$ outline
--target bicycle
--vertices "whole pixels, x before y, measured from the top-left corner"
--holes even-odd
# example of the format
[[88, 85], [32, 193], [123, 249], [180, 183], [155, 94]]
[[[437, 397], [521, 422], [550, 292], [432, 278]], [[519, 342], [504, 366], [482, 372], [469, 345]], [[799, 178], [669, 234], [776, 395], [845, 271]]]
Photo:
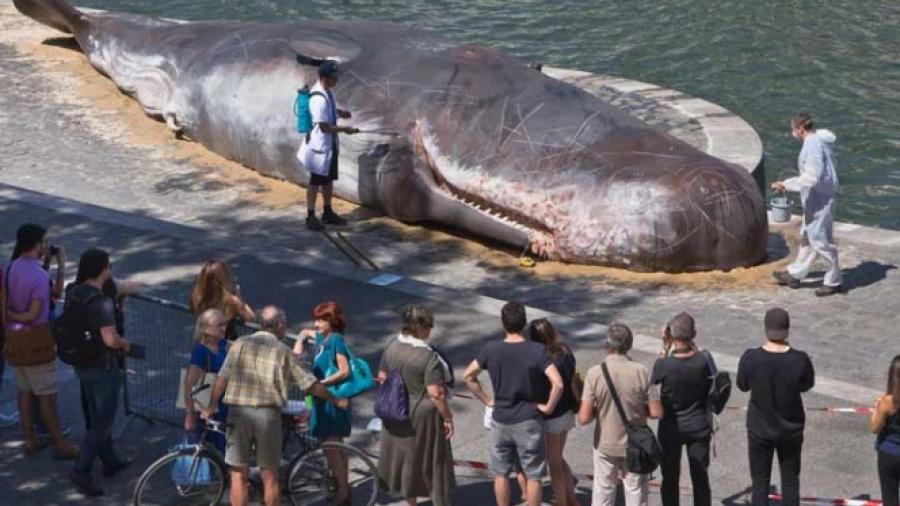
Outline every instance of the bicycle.
[[[376, 504], [380, 487], [375, 465], [367, 453], [352, 445], [333, 442], [320, 442], [306, 431], [305, 421], [291, 414], [286, 414], [282, 416], [283, 450], [290, 450], [287, 469], [282, 478], [282, 493], [286, 495], [294, 506], [325, 506], [331, 504], [336, 486], [325, 456], [325, 451], [335, 450], [343, 453], [350, 465], [351, 504], [371, 506]], [[220, 502], [228, 485], [228, 467], [221, 453], [205, 440], [209, 432], [224, 434], [220, 422], [209, 420], [203, 423], [200, 437], [197, 443], [176, 446], [149, 466], [138, 480], [133, 495], [133, 506], [215, 506]], [[261, 495], [262, 485], [251, 478], [250, 485]]]

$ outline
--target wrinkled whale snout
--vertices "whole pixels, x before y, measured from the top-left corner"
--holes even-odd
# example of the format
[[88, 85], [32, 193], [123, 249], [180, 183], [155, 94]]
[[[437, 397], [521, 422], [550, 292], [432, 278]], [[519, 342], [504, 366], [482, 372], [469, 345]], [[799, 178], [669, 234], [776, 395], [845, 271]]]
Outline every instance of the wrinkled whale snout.
[[760, 263], [765, 257], [767, 226], [763, 198], [751, 178], [738, 168], [715, 162], [673, 168], [654, 178], [638, 166], [619, 170], [614, 176], [590, 186], [579, 187], [565, 216], [553, 229], [552, 238], [543, 238], [546, 256], [563, 261], [616, 266], [639, 271], [664, 271], [675, 272], [730, 269]]

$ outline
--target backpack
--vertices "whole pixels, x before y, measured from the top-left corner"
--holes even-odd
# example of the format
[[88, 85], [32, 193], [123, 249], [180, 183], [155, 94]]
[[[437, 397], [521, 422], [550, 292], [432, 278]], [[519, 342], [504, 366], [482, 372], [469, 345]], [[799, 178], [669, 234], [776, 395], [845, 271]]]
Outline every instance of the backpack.
[[315, 95], [321, 96], [327, 100], [324, 94], [318, 91], [311, 92], [307, 85], [302, 88], [298, 89], [297, 96], [294, 107], [294, 114], [297, 119], [297, 131], [308, 136], [313, 129], [313, 124], [309, 105], [311, 97]]
[[374, 408], [376, 415], [384, 421], [391, 423], [408, 423], [410, 420], [410, 411], [408, 390], [399, 369], [393, 369], [378, 390]]
[[102, 356], [105, 346], [99, 333], [90, 328], [87, 319], [89, 306], [91, 302], [104, 296], [101, 292], [92, 293], [82, 300], [78, 295], [77, 286], [68, 293], [62, 314], [52, 322], [51, 327], [56, 343], [58, 357], [67, 364], [78, 367], [89, 367], [95, 365]]
[[706, 360], [710, 374], [709, 378], [711, 382], [708, 398], [708, 402], [711, 410], [718, 415], [724, 410], [731, 394], [732, 386], [730, 377], [727, 372], [718, 370], [709, 351], [705, 350], [700, 353]]
[[662, 450], [656, 437], [647, 425], [637, 426], [630, 424], [609, 373], [606, 363], [602, 363], [601, 368], [615, 406], [626, 429], [627, 438], [626, 459], [626, 469], [632, 473], [641, 474], [648, 474], [654, 471], [659, 465], [662, 459]]

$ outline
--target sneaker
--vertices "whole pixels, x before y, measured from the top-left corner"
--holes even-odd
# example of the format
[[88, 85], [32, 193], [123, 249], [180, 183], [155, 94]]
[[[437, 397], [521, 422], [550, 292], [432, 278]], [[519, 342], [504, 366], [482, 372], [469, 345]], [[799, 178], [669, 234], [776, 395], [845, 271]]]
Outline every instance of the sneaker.
[[102, 472], [105, 477], [112, 477], [127, 468], [132, 463], [132, 459], [117, 459], [111, 463], [103, 463]]
[[312, 231], [319, 232], [324, 230], [325, 228], [320, 220], [314, 216], [307, 217], [305, 222], [307, 229]]
[[833, 286], [823, 285], [815, 290], [815, 295], [819, 297], [823, 297], [828, 296], [842, 292], [842, 285], [837, 285]]
[[72, 471], [69, 475], [69, 478], [72, 483], [80, 493], [87, 497], [96, 497], [104, 495], [105, 493], [103, 489], [93, 483], [91, 476], [80, 473], [76, 471]]
[[15, 413], [6, 414], [0, 413], [0, 428], [12, 427], [19, 424], [19, 414]]
[[785, 271], [776, 271], [772, 273], [778, 285], [784, 286], [788, 286], [790, 288], [795, 289], [800, 287], [800, 280], [795, 278]]
[[344, 219], [335, 213], [327, 211], [323, 213], [322, 222], [326, 224], [342, 226], [347, 224], [347, 220]]

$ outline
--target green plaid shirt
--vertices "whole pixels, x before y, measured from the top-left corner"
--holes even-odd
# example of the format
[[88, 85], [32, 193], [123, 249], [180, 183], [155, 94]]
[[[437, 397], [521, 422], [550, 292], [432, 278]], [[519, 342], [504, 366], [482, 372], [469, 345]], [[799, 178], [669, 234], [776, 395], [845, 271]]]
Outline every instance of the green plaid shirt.
[[280, 342], [274, 334], [262, 330], [251, 335], [241, 337], [229, 347], [227, 356], [218, 374], [228, 381], [223, 401], [227, 405], [254, 407], [283, 407], [288, 398], [288, 389], [291, 382], [296, 384], [305, 391], [317, 381], [316, 377], [298, 364], [289, 348]]

